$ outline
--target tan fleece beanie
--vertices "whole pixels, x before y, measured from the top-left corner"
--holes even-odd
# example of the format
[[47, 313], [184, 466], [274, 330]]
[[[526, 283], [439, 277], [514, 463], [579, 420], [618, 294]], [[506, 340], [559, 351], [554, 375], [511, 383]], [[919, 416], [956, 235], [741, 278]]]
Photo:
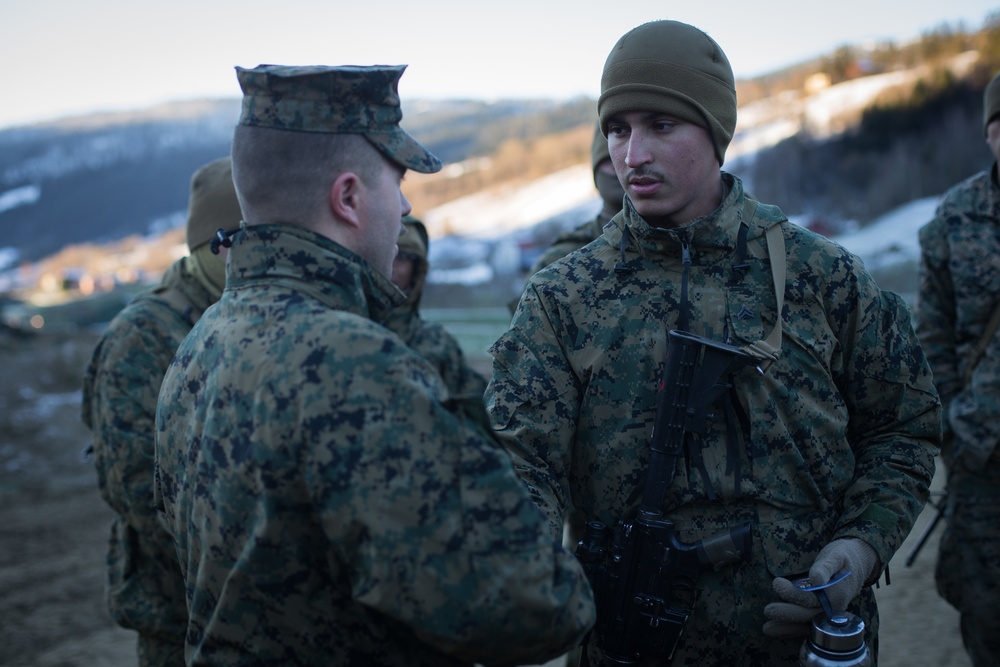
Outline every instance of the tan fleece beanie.
[[232, 177], [231, 158], [225, 157], [214, 161], [198, 169], [192, 177], [191, 184], [186, 235], [188, 248], [192, 252], [214, 238], [218, 229], [233, 229], [239, 226], [242, 216]]
[[640, 25], [620, 38], [607, 58], [603, 71], [598, 109], [602, 133], [607, 136], [608, 120], [615, 114], [631, 111], [652, 111], [669, 114], [706, 128], [710, 132], [720, 165], [724, 163], [725, 153], [735, 130], [737, 115], [737, 102], [734, 77], [729, 61], [719, 45], [700, 29], [677, 21], [661, 20]]

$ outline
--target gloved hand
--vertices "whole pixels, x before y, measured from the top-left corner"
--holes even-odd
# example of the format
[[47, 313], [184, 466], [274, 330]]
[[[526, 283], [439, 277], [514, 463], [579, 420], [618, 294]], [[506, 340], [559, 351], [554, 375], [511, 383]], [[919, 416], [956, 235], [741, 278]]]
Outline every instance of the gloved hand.
[[[851, 570], [851, 575], [825, 590], [834, 611], [842, 611], [859, 593], [863, 585], [873, 573], [878, 563], [878, 556], [872, 547], [862, 540], [854, 538], [836, 539], [821, 550], [809, 571], [809, 579], [812, 586], [826, 584], [836, 574], [844, 570]], [[764, 635], [775, 638], [806, 636], [810, 633], [812, 620], [821, 610], [820, 602], [815, 592], [802, 591], [786, 578], [774, 578], [772, 585], [774, 592], [784, 601], [770, 603], [763, 609], [767, 619], [763, 628]]]

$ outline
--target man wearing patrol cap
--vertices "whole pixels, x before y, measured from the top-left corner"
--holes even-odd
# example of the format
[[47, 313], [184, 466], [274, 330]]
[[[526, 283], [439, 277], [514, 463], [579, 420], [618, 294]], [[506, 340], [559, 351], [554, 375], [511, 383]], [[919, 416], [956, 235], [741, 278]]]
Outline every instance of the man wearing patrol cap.
[[927, 354], [945, 410], [942, 456], [946, 468], [948, 497], [947, 526], [940, 543], [936, 577], [939, 593], [960, 612], [962, 640], [974, 667], [983, 667], [1000, 663], [1000, 619], [995, 611], [1000, 600], [1000, 358], [997, 331], [1000, 327], [1000, 182], [997, 175], [1000, 158], [1000, 72], [988, 83], [983, 96], [983, 131], [993, 164], [945, 192], [932, 220], [920, 230], [921, 257], [917, 331]]
[[367, 665], [454, 665], [541, 662], [577, 643], [594, 620], [593, 595], [574, 556], [547, 538], [544, 521], [486, 426], [481, 397], [454, 396], [432, 366], [381, 323], [405, 298], [389, 281], [403, 216], [411, 210], [399, 187], [405, 171], [436, 172], [441, 163], [398, 126], [401, 115], [397, 86], [404, 66], [290, 67], [268, 65], [236, 71], [245, 98], [233, 142], [234, 177], [245, 221], [230, 250], [226, 292], [181, 346], [161, 390], [157, 419], [157, 489], [188, 587], [188, 665], [226, 664]]
[[[601, 238], [532, 276], [506, 333], [492, 346], [493, 376], [486, 393], [492, 423], [548, 517], [552, 537], [557, 540], [570, 507], [608, 526], [634, 518], [650, 458], [650, 441], [670, 329], [738, 348], [765, 373], [748, 365], [720, 377], [720, 396], [708, 409], [704, 426], [692, 424], [670, 455], [678, 457], [673, 477], [655, 479], [663, 501], [654, 510], [672, 522], [678, 540], [689, 545], [747, 527], [752, 538], [750, 554], [726, 567], [703, 570], [691, 588], [641, 591], [652, 596], [670, 596], [690, 612], [671, 665], [798, 666], [798, 651], [820, 606], [816, 595], [797, 589], [790, 580], [805, 576], [822, 585], [841, 569], [852, 574], [827, 590], [832, 604], [864, 618], [873, 650], [877, 650], [875, 600], [870, 587], [907, 534], [926, 501], [939, 439], [940, 404], [902, 299], [880, 290], [856, 257], [834, 243], [788, 222], [779, 209], [750, 198], [739, 179], [720, 170], [736, 124], [737, 101], [733, 74], [722, 48], [700, 29], [674, 21], [654, 21], [624, 34], [613, 47], [604, 66], [598, 112], [614, 166], [626, 194], [623, 210], [606, 225]], [[599, 663], [605, 639], [594, 633], [587, 647], [591, 666]], [[667, 664], [666, 651], [650, 645], [640, 664]]]
[[187, 613], [183, 582], [172, 542], [152, 511], [153, 489], [154, 422], [159, 384], [181, 340], [209, 306], [218, 300], [225, 283], [225, 254], [212, 254], [210, 240], [218, 228], [235, 228], [242, 217], [232, 179], [230, 159], [226, 156], [203, 166], [192, 175], [186, 234], [190, 254], [173, 263], [158, 286], [130, 302], [110, 323], [95, 348], [83, 382], [82, 420], [93, 431], [93, 452], [100, 494], [114, 511], [107, 557], [107, 605], [117, 624], [138, 631], [138, 663], [142, 666], [183, 666]]

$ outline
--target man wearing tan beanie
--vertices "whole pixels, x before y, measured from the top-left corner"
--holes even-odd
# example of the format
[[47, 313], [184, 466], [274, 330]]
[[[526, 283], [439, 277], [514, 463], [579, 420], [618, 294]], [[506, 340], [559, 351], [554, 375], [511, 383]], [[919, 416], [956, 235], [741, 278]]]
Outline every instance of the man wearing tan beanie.
[[221, 158], [200, 168], [192, 175], [186, 232], [189, 253], [169, 267], [159, 285], [129, 303], [110, 323], [96, 347], [84, 378], [82, 418], [93, 434], [94, 459], [100, 492], [115, 513], [108, 545], [106, 602], [113, 618], [120, 626], [138, 631], [137, 658], [140, 666], [184, 667], [184, 641], [188, 618], [183, 581], [172, 540], [158, 521], [153, 506], [154, 419], [160, 383], [179, 344], [207, 308], [218, 300], [225, 285], [225, 252], [214, 254], [210, 242], [220, 228], [228, 230], [238, 227], [241, 217], [229, 158]]
[[983, 95], [983, 131], [993, 165], [946, 191], [932, 220], [920, 230], [921, 255], [917, 331], [931, 365], [944, 408], [942, 458], [947, 471], [947, 527], [940, 541], [936, 578], [939, 593], [960, 612], [962, 640], [974, 667], [1000, 664], [1000, 619], [995, 612], [1000, 601], [1000, 362], [997, 345], [1000, 326], [1000, 182], [997, 175], [1000, 156], [1000, 73], [988, 83]]
[[620, 38], [606, 59], [597, 109], [612, 161], [626, 195], [623, 209], [606, 225], [600, 238], [532, 276], [507, 331], [492, 347], [493, 376], [485, 396], [492, 421], [558, 540], [568, 511], [575, 508], [592, 520], [578, 550], [595, 590], [599, 616], [586, 648], [587, 664], [798, 666], [800, 648], [821, 608], [818, 597], [792, 582], [823, 584], [834, 612], [846, 610], [870, 653], [877, 653], [877, 613], [872, 588], [925, 504], [939, 444], [940, 404], [902, 299], [879, 289], [858, 258], [831, 241], [790, 223], [777, 207], [753, 200], [738, 178], [721, 170], [738, 119], [734, 73], [722, 48], [699, 28], [674, 21], [643, 23]]

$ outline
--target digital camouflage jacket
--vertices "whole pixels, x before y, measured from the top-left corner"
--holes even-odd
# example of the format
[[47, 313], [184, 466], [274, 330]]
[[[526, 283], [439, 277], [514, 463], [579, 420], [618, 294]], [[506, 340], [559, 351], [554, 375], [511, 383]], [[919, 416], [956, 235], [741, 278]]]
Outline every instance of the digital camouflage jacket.
[[746, 659], [755, 650], [770, 651], [761, 633], [772, 578], [806, 572], [822, 547], [837, 537], [861, 537], [886, 564], [908, 533], [926, 500], [939, 441], [940, 405], [903, 301], [878, 288], [857, 258], [833, 242], [788, 222], [779, 210], [746, 197], [740, 180], [724, 173], [727, 195], [717, 212], [674, 230], [653, 229], [628, 203], [597, 240], [532, 276], [507, 332], [491, 347], [495, 370], [485, 396], [492, 423], [549, 519], [552, 536], [559, 535], [568, 506], [609, 525], [633, 511], [649, 457], [649, 440], [669, 329], [675, 329], [686, 306], [692, 333], [740, 346], [766, 338], [776, 319], [776, 297], [764, 231], [780, 224], [788, 254], [780, 357], [763, 376], [750, 366], [732, 375], [733, 390], [715, 406], [704, 435], [690, 434], [663, 508], [686, 543], [750, 522], [753, 533], [752, 563], [705, 576], [678, 664], [797, 664], [798, 641], [779, 649], [784, 659]]
[[159, 385], [179, 344], [214, 298], [185, 268], [186, 257], [170, 266], [159, 286], [130, 302], [110, 323], [96, 347], [86, 371], [83, 386], [82, 420], [93, 432], [94, 459], [101, 496], [114, 511], [107, 558], [108, 574], [107, 596], [110, 613], [118, 624], [169, 641], [183, 642], [187, 619], [183, 582], [170, 536], [157, 521], [153, 500], [154, 422]]
[[534, 263], [528, 274], [532, 274], [573, 251], [581, 248], [602, 235], [604, 225], [608, 223], [612, 217], [603, 210], [593, 218], [558, 236]]
[[490, 435], [480, 398], [464, 401], [452, 398], [431, 365], [378, 322], [403, 300], [400, 292], [355, 255], [326, 238], [296, 227], [273, 224], [243, 228], [230, 251], [224, 295], [184, 341], [164, 381], [157, 417], [157, 487], [185, 574], [191, 619], [188, 634], [189, 665], [454, 665], [540, 662], [560, 654], [581, 637], [594, 620], [592, 595], [576, 559], [547, 534], [545, 521], [518, 480], [506, 453]]
[[[981, 172], [950, 189], [939, 204], [934, 219], [920, 230], [921, 260], [917, 331], [929, 361], [945, 410], [944, 429], [947, 435], [942, 455], [947, 463], [959, 458], [971, 470], [980, 470], [1000, 444], [1000, 336], [995, 333], [974, 368], [970, 368], [973, 354], [995, 309], [1000, 306], [1000, 195], [994, 166], [992, 170]], [[968, 373], [969, 384], [963, 384]]]

